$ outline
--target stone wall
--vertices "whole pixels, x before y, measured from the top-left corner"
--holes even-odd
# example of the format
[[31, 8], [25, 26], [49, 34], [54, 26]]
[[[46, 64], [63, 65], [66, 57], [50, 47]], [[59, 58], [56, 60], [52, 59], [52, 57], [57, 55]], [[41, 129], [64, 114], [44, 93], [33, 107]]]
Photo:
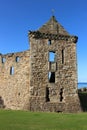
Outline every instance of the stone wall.
[[7, 109], [28, 109], [29, 103], [29, 77], [30, 65], [29, 67], [30, 56], [29, 51], [26, 51], [18, 53], [14, 53], [3, 55], [1, 53], [0, 58], [0, 96], [2, 99], [4, 103], [4, 107]]

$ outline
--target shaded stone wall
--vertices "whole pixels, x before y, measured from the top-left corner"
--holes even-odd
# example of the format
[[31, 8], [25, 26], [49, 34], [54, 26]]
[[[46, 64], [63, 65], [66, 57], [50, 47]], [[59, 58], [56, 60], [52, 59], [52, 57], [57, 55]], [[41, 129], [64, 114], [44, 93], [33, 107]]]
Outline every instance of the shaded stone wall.
[[13, 53], [5, 55], [0, 54], [0, 96], [2, 99], [4, 103], [5, 108], [10, 109], [28, 109], [29, 103], [29, 74], [30, 68], [29, 64], [30, 56], [29, 51], [25, 51], [23, 52], [17, 53]]

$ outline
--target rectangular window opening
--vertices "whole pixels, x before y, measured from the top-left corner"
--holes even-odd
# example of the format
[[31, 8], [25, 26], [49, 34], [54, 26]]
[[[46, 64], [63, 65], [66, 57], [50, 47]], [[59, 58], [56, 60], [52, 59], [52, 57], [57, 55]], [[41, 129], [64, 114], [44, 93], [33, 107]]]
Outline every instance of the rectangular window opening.
[[64, 101], [63, 100], [63, 88], [61, 88], [60, 91], [60, 102]]
[[18, 55], [16, 58], [16, 62], [19, 62], [20, 61], [20, 57]]
[[48, 40], [48, 45], [51, 45], [51, 40]]
[[54, 51], [50, 51], [49, 54], [49, 62], [55, 62], [56, 58], [55, 52]]
[[55, 83], [55, 72], [49, 72], [48, 75], [49, 83]]
[[50, 101], [49, 94], [49, 89], [50, 88], [46, 87], [46, 102], [49, 102]]
[[13, 65], [10, 69], [10, 75], [14, 75], [14, 68]]
[[62, 51], [62, 64], [64, 64], [64, 48]]
[[2, 57], [2, 63], [5, 63], [6, 62], [6, 58]]

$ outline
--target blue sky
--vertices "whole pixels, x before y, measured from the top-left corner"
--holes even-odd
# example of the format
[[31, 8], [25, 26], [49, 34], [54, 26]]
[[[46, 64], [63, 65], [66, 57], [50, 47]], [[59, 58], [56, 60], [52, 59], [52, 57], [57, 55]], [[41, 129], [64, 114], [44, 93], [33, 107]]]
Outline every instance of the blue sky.
[[79, 38], [77, 45], [77, 55], [78, 65], [77, 63], [78, 69], [78, 81], [81, 82], [87, 82], [87, 0], [0, 0], [0, 53], [6, 54], [5, 53], [17, 52], [21, 51], [26, 50], [29, 48], [28, 37], [28, 30], [36, 30], [49, 20], [52, 15], [52, 14], [51, 10], [54, 9], [55, 11], [55, 13], [54, 14], [59, 23], [61, 23], [68, 32], [72, 35], [77, 35]]

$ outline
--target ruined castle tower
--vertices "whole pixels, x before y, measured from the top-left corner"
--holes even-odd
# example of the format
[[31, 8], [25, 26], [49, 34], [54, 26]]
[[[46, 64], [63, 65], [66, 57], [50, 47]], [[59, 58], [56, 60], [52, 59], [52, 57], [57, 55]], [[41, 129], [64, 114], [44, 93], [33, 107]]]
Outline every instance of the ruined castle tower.
[[33, 111], [47, 111], [66, 112], [76, 112], [80, 110], [80, 104], [77, 91], [77, 66], [76, 61], [77, 63], [76, 54], [76, 48], [77, 36], [72, 36], [59, 24], [54, 16], [52, 16], [51, 19], [38, 30], [36, 31], [30, 31], [29, 33], [30, 47], [30, 80], [29, 99], [29, 109]]
[[76, 56], [76, 43], [78, 38], [76, 36], [72, 36], [59, 24], [54, 16], [52, 16], [50, 20], [39, 29], [36, 31], [29, 31], [30, 50], [28, 50], [21, 52], [13, 53], [9, 53], [4, 55], [0, 53], [0, 108], [13, 109], [22, 109], [22, 110], [26, 109], [32, 111], [44, 111], [65, 112], [76, 112], [80, 111], [80, 104], [78, 96], [77, 87], [77, 68], [76, 61], [77, 63]]

